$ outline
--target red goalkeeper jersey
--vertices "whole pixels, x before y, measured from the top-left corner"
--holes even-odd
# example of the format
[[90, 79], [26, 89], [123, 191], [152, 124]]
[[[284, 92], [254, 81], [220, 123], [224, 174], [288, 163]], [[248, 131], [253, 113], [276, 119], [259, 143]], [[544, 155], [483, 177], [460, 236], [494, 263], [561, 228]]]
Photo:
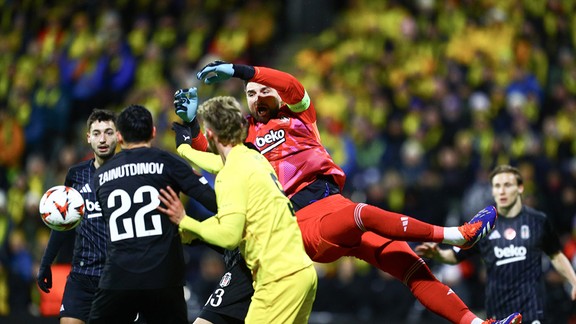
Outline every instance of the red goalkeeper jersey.
[[[277, 118], [271, 119], [265, 125], [248, 116], [250, 126], [248, 136], [246, 141], [254, 144], [273, 166], [286, 194], [290, 198], [300, 190], [316, 180], [320, 176], [332, 176], [342, 191], [345, 180], [345, 175], [342, 169], [336, 165], [322, 144], [316, 123], [316, 111], [312, 102], [305, 102], [308, 98], [301, 83], [290, 74], [264, 67], [256, 67], [256, 73], [250, 81], [259, 83], [276, 89], [285, 104], [281, 108]], [[293, 112], [287, 105], [309, 105], [307, 109], [301, 112]]]

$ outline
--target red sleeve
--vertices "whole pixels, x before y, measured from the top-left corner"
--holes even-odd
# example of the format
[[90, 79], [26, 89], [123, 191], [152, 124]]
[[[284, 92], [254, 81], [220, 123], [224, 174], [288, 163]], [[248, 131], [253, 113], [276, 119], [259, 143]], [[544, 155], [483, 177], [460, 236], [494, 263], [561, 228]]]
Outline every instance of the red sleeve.
[[295, 104], [300, 102], [304, 97], [305, 91], [304, 87], [295, 77], [288, 73], [269, 68], [257, 66], [255, 68], [255, 75], [250, 81], [266, 85], [277, 90], [283, 101], [288, 104]]
[[564, 246], [563, 251], [569, 260], [572, 260], [576, 254], [576, 243], [573, 239], [569, 239]]
[[206, 152], [208, 148], [208, 144], [207, 140], [202, 132], [199, 132], [198, 136], [197, 136], [191, 140], [191, 146], [196, 150]]

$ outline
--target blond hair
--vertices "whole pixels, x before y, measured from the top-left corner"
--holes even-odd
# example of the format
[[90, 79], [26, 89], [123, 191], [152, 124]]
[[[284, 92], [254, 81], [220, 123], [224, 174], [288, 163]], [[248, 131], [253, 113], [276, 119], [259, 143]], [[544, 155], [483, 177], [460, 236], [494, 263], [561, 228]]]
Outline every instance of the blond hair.
[[198, 110], [198, 116], [203, 122], [205, 127], [210, 128], [216, 135], [220, 143], [224, 145], [236, 145], [244, 142], [247, 136], [248, 129], [248, 125], [247, 121], [243, 115], [240, 103], [234, 97], [228, 96], [218, 96], [210, 99], [201, 104]]

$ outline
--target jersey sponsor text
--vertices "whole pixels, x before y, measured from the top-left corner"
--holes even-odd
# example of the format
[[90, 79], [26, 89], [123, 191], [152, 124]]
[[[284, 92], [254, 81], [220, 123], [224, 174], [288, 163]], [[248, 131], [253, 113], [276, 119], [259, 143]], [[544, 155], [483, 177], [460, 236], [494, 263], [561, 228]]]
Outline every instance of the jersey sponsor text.
[[274, 144], [267, 148], [263, 150], [261, 150], [261, 154], [264, 154], [272, 149], [277, 146], [286, 141], [285, 135], [285, 131], [283, 129], [277, 130], [271, 129], [270, 131], [262, 136], [258, 136], [255, 140], [255, 144], [259, 149], [266, 145], [274, 143]]
[[499, 259], [496, 263], [497, 266], [514, 262], [521, 261], [526, 259], [527, 249], [523, 246], [514, 246], [512, 243], [510, 246], [502, 248], [494, 247], [494, 252], [495, 256]]
[[92, 201], [88, 199], [85, 199], [85, 207], [87, 214], [87, 218], [101, 217], [102, 215], [100, 206], [98, 201]]

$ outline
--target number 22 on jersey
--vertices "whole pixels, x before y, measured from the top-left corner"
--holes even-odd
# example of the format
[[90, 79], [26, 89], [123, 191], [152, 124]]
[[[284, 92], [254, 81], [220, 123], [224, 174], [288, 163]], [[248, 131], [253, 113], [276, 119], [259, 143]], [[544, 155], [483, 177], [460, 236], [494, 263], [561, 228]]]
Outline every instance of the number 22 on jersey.
[[[112, 212], [109, 220], [110, 236], [112, 242], [128, 239], [158, 235], [162, 235], [162, 231], [161, 214], [151, 212], [157, 212], [157, 208], [160, 203], [158, 190], [151, 186], [143, 186], [137, 189], [132, 196], [126, 191], [122, 189], [116, 189], [110, 193], [107, 202], [107, 206]], [[145, 220], [148, 216], [151, 220], [152, 228], [147, 229]], [[135, 210], [132, 210], [135, 204], [145, 204]], [[120, 230], [120, 222], [122, 223], [123, 231]], [[145, 197], [149, 197], [149, 201], [145, 201]], [[116, 204], [119, 199], [119, 205]]]

